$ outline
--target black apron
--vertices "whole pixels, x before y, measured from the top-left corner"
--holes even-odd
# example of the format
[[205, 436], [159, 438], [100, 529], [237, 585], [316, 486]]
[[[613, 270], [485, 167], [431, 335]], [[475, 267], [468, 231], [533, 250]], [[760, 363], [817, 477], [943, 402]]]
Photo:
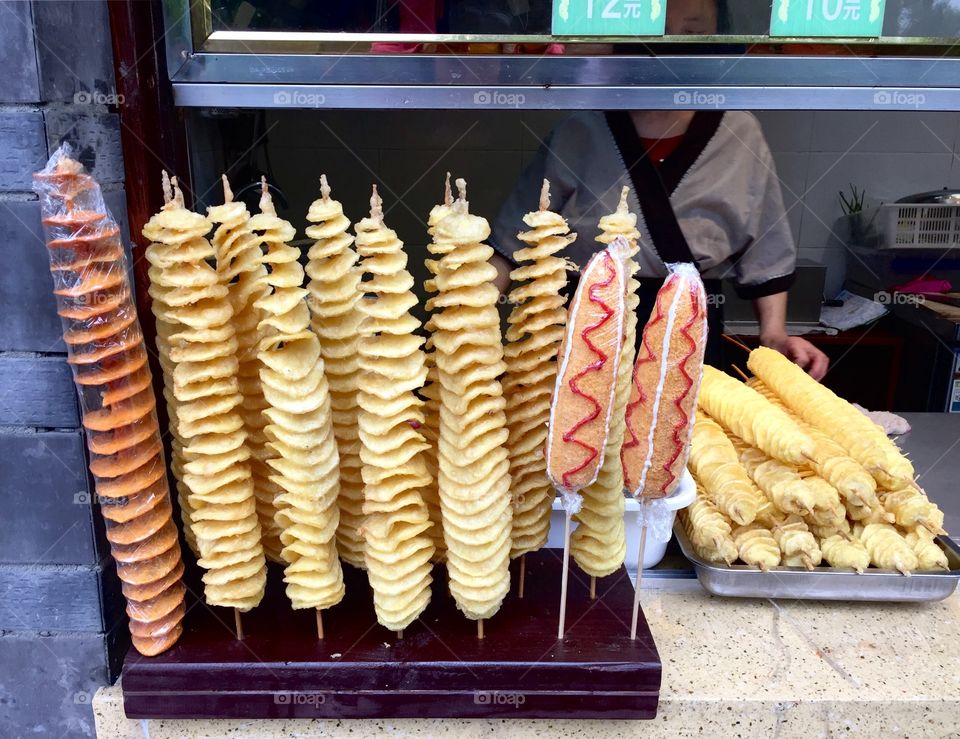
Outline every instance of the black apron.
[[[648, 233], [644, 235], [646, 242], [652, 246], [664, 263], [686, 262], [697, 264], [682, 232], [670, 201], [670, 196], [688, 170], [696, 161], [719, 127], [723, 115], [723, 111], [697, 111], [677, 149], [658, 166], [650, 160], [627, 111], [606, 112], [606, 119], [622, 157], [640, 204]], [[720, 279], [703, 280], [707, 295], [708, 333], [704, 361], [715, 366], [723, 366], [723, 343], [721, 339], [723, 328], [723, 302]], [[638, 319], [644, 322], [654, 309], [657, 292], [665, 281], [661, 278], [644, 277], [640, 275]], [[642, 326], [638, 324], [637, 339], [638, 347], [642, 334]]]

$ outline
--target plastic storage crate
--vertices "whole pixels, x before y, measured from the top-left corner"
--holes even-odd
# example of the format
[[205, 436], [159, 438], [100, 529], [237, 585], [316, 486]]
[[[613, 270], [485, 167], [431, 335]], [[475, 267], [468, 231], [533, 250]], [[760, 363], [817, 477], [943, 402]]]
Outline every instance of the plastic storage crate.
[[881, 249], [927, 249], [942, 250], [960, 247], [960, 205], [936, 204], [905, 204], [887, 204], [846, 217], [849, 243]]

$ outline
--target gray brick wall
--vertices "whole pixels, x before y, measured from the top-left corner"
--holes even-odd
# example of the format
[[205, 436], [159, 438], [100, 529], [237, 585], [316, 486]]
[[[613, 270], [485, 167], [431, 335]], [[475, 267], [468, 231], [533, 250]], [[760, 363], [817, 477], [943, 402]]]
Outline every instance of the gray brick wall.
[[0, 2], [0, 148], [0, 246], [5, 252], [0, 278], [0, 479], [0, 496], [5, 532], [0, 541], [0, 736], [93, 736], [93, 721], [90, 700], [95, 689], [111, 679], [125, 630], [115, 574], [104, 543], [96, 503], [90, 489], [75, 392], [66, 362], [39, 219], [39, 205], [31, 189], [31, 176], [63, 140], [69, 140], [104, 187], [110, 208], [121, 222], [125, 221], [123, 170], [107, 10], [105, 0]]

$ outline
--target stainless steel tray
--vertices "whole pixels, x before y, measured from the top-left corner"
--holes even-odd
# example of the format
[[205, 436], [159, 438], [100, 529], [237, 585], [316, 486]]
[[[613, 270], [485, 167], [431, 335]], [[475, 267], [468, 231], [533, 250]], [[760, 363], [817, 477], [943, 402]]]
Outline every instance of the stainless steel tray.
[[938, 537], [937, 542], [946, 553], [951, 571], [917, 573], [907, 576], [892, 570], [869, 569], [860, 575], [852, 570], [822, 566], [811, 571], [794, 567], [777, 567], [765, 572], [746, 565], [719, 565], [705, 561], [696, 555], [678, 520], [674, 527], [674, 532], [685, 556], [692, 562], [701, 586], [714, 595], [734, 597], [858, 601], [918, 602], [943, 600], [954, 592], [960, 579], [960, 548], [947, 537]]

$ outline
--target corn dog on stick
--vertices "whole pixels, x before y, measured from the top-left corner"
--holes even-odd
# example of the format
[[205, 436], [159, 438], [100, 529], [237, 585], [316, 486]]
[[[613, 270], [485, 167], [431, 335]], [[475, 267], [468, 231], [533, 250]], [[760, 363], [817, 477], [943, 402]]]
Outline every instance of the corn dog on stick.
[[264, 556], [243, 418], [239, 411], [242, 401], [236, 376], [238, 341], [232, 324], [233, 312], [224, 275], [208, 264], [216, 252], [204, 236], [211, 228], [209, 219], [185, 209], [179, 189], [174, 184], [174, 197], [144, 226], [143, 235], [151, 241], [150, 254], [154, 291], [170, 324], [180, 327], [169, 339], [178, 432], [183, 440], [183, 482], [187, 489], [192, 525], [202, 568], [206, 603], [246, 611], [259, 604], [264, 592], [266, 572]]
[[738, 558], [738, 550], [733, 540], [731, 527], [728, 519], [706, 498], [698, 496], [697, 500], [689, 507], [680, 511], [682, 523], [694, 549], [699, 556], [708, 561], [730, 564]]
[[779, 545], [770, 530], [756, 523], [738, 527], [732, 533], [739, 554], [739, 558], [748, 564], [765, 571], [780, 564], [781, 556]]
[[935, 542], [934, 535], [921, 525], [908, 531], [905, 535], [905, 539], [912, 549], [917, 557], [918, 563], [917, 569], [921, 571], [937, 570], [938, 569], [949, 570], [949, 563], [945, 553]]
[[814, 445], [809, 465], [819, 475], [836, 488], [839, 493], [851, 506], [871, 508], [877, 505], [876, 480], [859, 463], [847, 454], [846, 450], [829, 436], [805, 421], [791, 410], [774, 392], [757, 377], [753, 377], [746, 383], [773, 404], [784, 410], [813, 441]]
[[243, 401], [239, 411], [243, 419], [251, 456], [250, 463], [264, 552], [269, 560], [279, 562], [281, 545], [279, 538], [280, 529], [275, 520], [276, 509], [274, 499], [280, 490], [270, 479], [272, 471], [266, 464], [266, 438], [263, 432], [266, 421], [262, 413], [266, 405], [260, 385], [258, 351], [260, 311], [254, 306], [267, 290], [263, 282], [265, 270], [260, 260], [259, 242], [249, 225], [250, 214], [243, 203], [235, 201], [225, 174], [222, 178], [224, 193], [224, 204], [208, 208], [208, 218], [218, 226], [211, 240], [217, 258], [217, 270], [223, 284], [227, 285], [234, 312], [233, 325], [236, 331], [239, 364], [237, 376]]
[[880, 498], [886, 511], [893, 514], [896, 524], [907, 529], [917, 525], [928, 528], [932, 533], [943, 534], [944, 513], [921, 492], [912, 487], [908, 487], [897, 491], [882, 493]]
[[342, 560], [356, 567], [365, 568], [364, 543], [358, 532], [363, 520], [363, 487], [359, 452], [357, 390], [359, 373], [358, 358], [359, 326], [363, 316], [358, 306], [362, 294], [360, 287], [361, 274], [356, 264], [358, 257], [353, 247], [354, 237], [347, 232], [351, 222], [344, 214], [342, 204], [330, 196], [331, 190], [325, 175], [321, 175], [320, 197], [311, 203], [306, 217], [309, 224], [304, 233], [314, 241], [307, 254], [308, 303], [312, 317], [312, 328], [319, 338], [329, 388], [333, 425], [340, 461], [339, 525], [337, 531], [337, 549]]
[[702, 411], [698, 410], [693, 431], [689, 462], [690, 468], [701, 482], [707, 495], [731, 520], [742, 526], [753, 522], [764, 501], [762, 496], [739, 461], [737, 451], [721, 427]]
[[861, 573], [870, 565], [870, 556], [863, 544], [857, 539], [848, 539], [837, 532], [821, 540], [820, 547], [824, 558], [832, 567], [849, 567]]
[[497, 271], [488, 261], [494, 250], [483, 242], [491, 233], [486, 219], [469, 214], [465, 180], [456, 180], [460, 196], [449, 214], [437, 224], [430, 252], [441, 256], [433, 283], [439, 292], [427, 302], [434, 331], [432, 336], [440, 382], [439, 487], [450, 589], [461, 611], [472, 620], [487, 619], [497, 611], [510, 587], [509, 565], [511, 512], [509, 465], [505, 444], [508, 438], [502, 389], [498, 378], [506, 368], [503, 361], [499, 314], [495, 306], [499, 295], [493, 281]]
[[773, 528], [772, 532], [781, 550], [783, 564], [787, 566], [801, 566], [811, 570], [822, 562], [822, 554], [815, 538], [801, 518], [795, 515], [790, 515], [782, 522]]
[[258, 327], [260, 375], [265, 403], [267, 465], [274, 471], [270, 479], [282, 492], [275, 498], [287, 595], [294, 609], [310, 608], [325, 609], [340, 602], [345, 592], [335, 540], [338, 518], [337, 499], [339, 491], [338, 454], [332, 427], [330, 399], [318, 337], [310, 329], [310, 315], [306, 302], [307, 290], [301, 287], [305, 274], [298, 260], [301, 252], [287, 243], [296, 235], [290, 223], [277, 217], [264, 177], [259, 213], [250, 219], [250, 229], [259, 232], [264, 252], [261, 261], [270, 268], [263, 278], [266, 288], [254, 305], [263, 317]]
[[367, 297], [359, 304], [366, 317], [360, 327], [360, 431], [365, 520], [363, 531], [366, 542], [365, 555], [378, 621], [387, 628], [399, 632], [419, 616], [430, 600], [431, 563], [435, 550], [429, 533], [431, 521], [420, 491], [431, 482], [422, 453], [428, 446], [419, 430], [423, 425], [422, 401], [414, 392], [422, 386], [427, 374], [422, 346], [424, 339], [414, 332], [421, 326], [409, 311], [417, 302], [402, 243], [384, 223], [381, 200], [374, 185], [370, 216], [356, 224], [357, 246], [365, 279], [363, 286]]
[[809, 376], [798, 366], [777, 351], [764, 347], [751, 351], [747, 366], [791, 408], [809, 423], [833, 438], [883, 486], [892, 489], [913, 485], [914, 468], [880, 427], [847, 402]]
[[566, 284], [567, 261], [556, 255], [576, 239], [561, 216], [549, 210], [549, 183], [544, 179], [538, 210], [526, 214], [523, 221], [531, 229], [516, 236], [525, 246], [515, 252], [514, 258], [522, 265], [510, 273], [513, 285], [507, 300], [513, 307], [509, 317], [504, 351], [508, 369], [503, 381], [509, 434], [508, 443], [513, 504], [512, 559], [539, 549], [546, 543], [555, 491], [546, 474], [546, 460], [544, 452], [551, 401], [557, 370], [557, 352], [564, 335], [566, 312], [562, 292]]
[[912, 571], [918, 569], [919, 561], [912, 547], [893, 525], [882, 523], [872, 523], [865, 526], [858, 525], [854, 527], [854, 534], [865, 547], [873, 564], [877, 567], [883, 569], [897, 570], [906, 575], [910, 575]]
[[789, 464], [804, 464], [813, 454], [813, 441], [781, 410], [770, 403], [754, 390], [743, 383], [710, 366], [705, 366], [698, 403], [703, 410], [727, 429], [748, 443], [772, 457]]
[[629, 188], [623, 187], [616, 211], [601, 218], [599, 224], [600, 233], [595, 240], [609, 246], [618, 237], [624, 238], [629, 246], [629, 255], [626, 262], [628, 276], [625, 295], [624, 338], [620, 356], [614, 400], [610, 418], [610, 429], [599, 474], [594, 482], [582, 489], [583, 502], [580, 512], [573, 517], [579, 523], [571, 537], [571, 552], [578, 565], [591, 577], [603, 577], [616, 571], [624, 561], [626, 552], [624, 513], [625, 508], [623, 471], [620, 456], [626, 430], [625, 413], [631, 390], [631, 379], [634, 363], [639, 299], [637, 293], [639, 285], [635, 277], [640, 268], [633, 257], [637, 253], [640, 234], [636, 227], [637, 216], [629, 211], [627, 200]]

